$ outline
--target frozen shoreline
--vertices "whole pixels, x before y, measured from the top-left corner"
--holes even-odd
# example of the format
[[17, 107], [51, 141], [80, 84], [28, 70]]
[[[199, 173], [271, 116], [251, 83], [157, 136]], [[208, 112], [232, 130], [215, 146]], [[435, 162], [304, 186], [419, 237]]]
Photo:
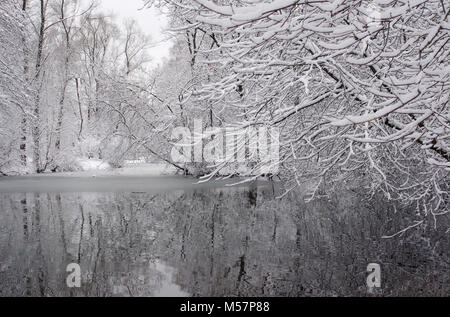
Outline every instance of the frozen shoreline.
[[[178, 190], [192, 190], [210, 188], [225, 188], [230, 186], [237, 187], [248, 187], [248, 183], [237, 184], [243, 180], [235, 179], [215, 179], [202, 183], [199, 179], [188, 176], [176, 175], [176, 169], [164, 164], [145, 164], [134, 167], [129, 167], [106, 170], [96, 170], [76, 172], [37, 174], [22, 176], [10, 176], [0, 178], [0, 193], [47, 193], [70, 192], [153, 192], [157, 193]], [[257, 184], [265, 186], [269, 183], [261, 179]]]
[[[71, 172], [49, 173], [39, 174], [39, 176], [60, 177], [87, 177], [89, 178], [113, 176], [139, 176], [143, 177], [156, 176], [161, 176], [176, 175], [178, 170], [174, 167], [167, 164], [161, 163], [141, 163], [143, 164], [129, 165], [119, 168], [103, 167], [99, 165], [98, 168], [87, 168], [82, 171]], [[29, 176], [37, 176], [35, 173]]]

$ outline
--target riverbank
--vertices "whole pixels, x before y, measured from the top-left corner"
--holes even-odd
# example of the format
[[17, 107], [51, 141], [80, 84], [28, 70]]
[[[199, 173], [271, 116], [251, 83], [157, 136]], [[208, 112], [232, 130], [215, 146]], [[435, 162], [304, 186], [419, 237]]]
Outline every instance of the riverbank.
[[[235, 178], [231, 179], [220, 179], [216, 178], [204, 183], [195, 177], [171, 174], [173, 170], [155, 167], [144, 168], [125, 168], [100, 171], [91, 171], [64, 173], [37, 174], [22, 176], [10, 176], [0, 178], [0, 193], [39, 193], [84, 192], [116, 192], [159, 193], [171, 190], [193, 190], [210, 188], [233, 187], [248, 187], [249, 183], [242, 179]], [[269, 186], [271, 182], [261, 179], [256, 182], [257, 186]]]

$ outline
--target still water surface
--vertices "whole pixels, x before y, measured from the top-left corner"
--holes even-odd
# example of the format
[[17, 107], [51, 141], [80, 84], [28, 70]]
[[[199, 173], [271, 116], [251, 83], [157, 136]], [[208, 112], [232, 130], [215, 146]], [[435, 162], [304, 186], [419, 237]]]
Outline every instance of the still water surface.
[[[443, 228], [427, 232], [417, 231], [399, 238], [386, 240], [380, 237], [408, 225], [404, 217], [394, 213], [387, 204], [362, 201], [356, 194], [339, 195], [305, 204], [299, 195], [288, 196], [282, 200], [274, 200], [274, 187], [268, 183], [230, 187], [226, 181], [197, 185], [193, 179], [177, 177], [108, 177], [92, 178], [36, 177], [0, 179], [0, 296], [268, 296], [367, 295], [366, 268], [369, 263], [379, 263], [382, 268], [382, 289], [375, 291], [375, 295], [450, 295], [448, 282], [449, 262], [448, 236]], [[70, 290], [66, 285], [66, 268], [69, 263], [79, 263], [82, 271], [82, 288]]]

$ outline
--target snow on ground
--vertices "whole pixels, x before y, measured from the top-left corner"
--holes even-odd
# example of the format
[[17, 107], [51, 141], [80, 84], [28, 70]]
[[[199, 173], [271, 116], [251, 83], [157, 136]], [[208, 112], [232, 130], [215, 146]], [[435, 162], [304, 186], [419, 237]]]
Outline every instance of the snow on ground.
[[82, 170], [83, 171], [56, 173], [50, 175], [61, 176], [88, 177], [120, 176], [153, 176], [172, 175], [176, 174], [176, 168], [170, 165], [162, 163], [131, 163], [125, 164], [125, 166], [121, 168], [112, 168], [108, 163], [98, 160], [79, 160], [79, 164]]
[[79, 159], [77, 162], [80, 167], [82, 171], [102, 170], [107, 170], [111, 169], [111, 166], [106, 162], [100, 160], [90, 159]]

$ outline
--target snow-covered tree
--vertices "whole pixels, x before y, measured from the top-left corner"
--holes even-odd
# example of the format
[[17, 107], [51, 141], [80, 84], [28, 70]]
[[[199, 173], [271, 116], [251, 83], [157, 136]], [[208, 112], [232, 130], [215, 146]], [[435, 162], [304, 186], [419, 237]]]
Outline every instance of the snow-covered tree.
[[101, 159], [118, 166], [128, 157], [134, 157], [136, 153], [162, 157], [163, 147], [168, 148], [161, 132], [169, 128], [167, 114], [167, 102], [161, 103], [154, 92], [155, 77], [146, 66], [148, 61], [147, 50], [151, 39], [142, 32], [133, 21], [127, 21], [123, 27], [109, 17], [99, 14], [94, 1], [41, 0], [29, 0], [15, 1], [9, 0], [0, 2], [0, 59], [1, 65], [0, 90], [2, 106], [0, 110], [1, 131], [0, 150], [0, 170], [2, 174], [54, 172], [77, 169], [79, 159]]
[[20, 173], [26, 171], [26, 147], [22, 145], [22, 136], [18, 131], [17, 127], [21, 126], [22, 119], [29, 117], [30, 98], [31, 94], [27, 80], [26, 57], [27, 45], [25, 41], [26, 34], [25, 23], [25, 19], [22, 6], [18, 1], [10, 0], [0, 1], [0, 104], [0, 174], [13, 173]]
[[[213, 35], [217, 45], [208, 51], [217, 57], [207, 63], [229, 70], [227, 75], [195, 89], [192, 96], [196, 102], [208, 101], [223, 107], [239, 109], [244, 112], [236, 126], [243, 128], [266, 125], [279, 127], [281, 131], [281, 172], [290, 182], [289, 189], [302, 185], [304, 179], [314, 177], [320, 182], [340, 184], [347, 178], [364, 177], [373, 189], [381, 189], [390, 198], [413, 204], [425, 215], [437, 216], [447, 211], [449, 201], [448, 176], [450, 165], [449, 115], [450, 63], [449, 5], [440, 0], [364, 1], [310, 1], [292, 0], [214, 1], [210, 0], [168, 1], [157, 2], [169, 6], [174, 14], [190, 18], [183, 26], [175, 25], [182, 32], [198, 29], [208, 30], [208, 34]], [[242, 86], [243, 94], [235, 95], [237, 83]]]

